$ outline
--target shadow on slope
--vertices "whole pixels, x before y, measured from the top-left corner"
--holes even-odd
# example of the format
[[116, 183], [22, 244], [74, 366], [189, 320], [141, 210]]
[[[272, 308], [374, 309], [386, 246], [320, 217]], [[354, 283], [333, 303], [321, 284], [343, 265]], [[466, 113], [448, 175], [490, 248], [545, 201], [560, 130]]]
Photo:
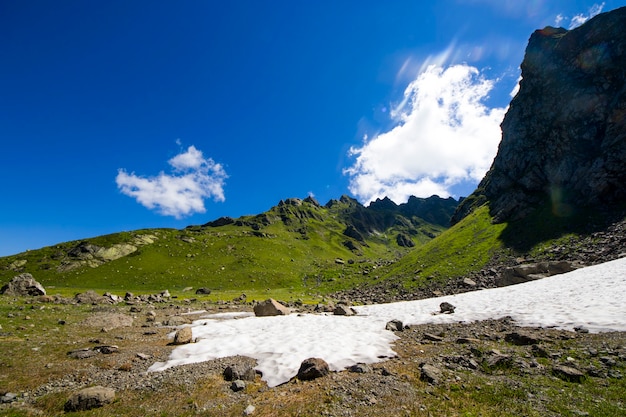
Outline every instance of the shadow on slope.
[[578, 208], [568, 207], [566, 211], [559, 207], [555, 208], [551, 202], [547, 201], [523, 219], [507, 223], [499, 238], [505, 247], [509, 248], [518, 253], [527, 253], [539, 244], [560, 238], [568, 234], [587, 235], [606, 230], [608, 226], [624, 219], [626, 211], [626, 205], [622, 205], [609, 207], [605, 206]]

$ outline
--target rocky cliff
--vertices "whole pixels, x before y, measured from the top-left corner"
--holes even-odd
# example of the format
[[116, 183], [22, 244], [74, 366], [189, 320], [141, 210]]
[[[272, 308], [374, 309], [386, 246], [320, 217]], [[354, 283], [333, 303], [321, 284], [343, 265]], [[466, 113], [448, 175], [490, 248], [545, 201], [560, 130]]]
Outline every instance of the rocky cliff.
[[488, 201], [494, 221], [501, 222], [523, 218], [537, 206], [550, 202], [556, 215], [565, 216], [581, 207], [619, 203], [626, 201], [626, 30], [626, 7], [595, 16], [580, 27], [570, 30], [548, 27], [534, 32], [530, 38], [521, 67], [522, 77], [518, 94], [513, 99], [502, 123], [502, 140], [491, 168], [474, 193], [460, 204], [453, 218], [453, 222], [459, 221], [476, 207]]

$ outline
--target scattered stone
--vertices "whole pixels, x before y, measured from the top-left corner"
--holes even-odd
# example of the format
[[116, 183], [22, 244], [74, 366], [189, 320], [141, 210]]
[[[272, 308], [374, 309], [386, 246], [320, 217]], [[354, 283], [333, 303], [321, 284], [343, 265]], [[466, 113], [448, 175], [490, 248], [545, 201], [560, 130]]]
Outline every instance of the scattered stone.
[[568, 366], [560, 365], [555, 365], [552, 370], [554, 375], [566, 381], [579, 383], [583, 381], [585, 374], [577, 369]]
[[469, 278], [464, 278], [462, 282], [465, 286], [473, 288], [477, 286], [477, 283], [473, 280]]
[[432, 365], [428, 364], [423, 364], [419, 367], [421, 368], [420, 378], [425, 381], [431, 384], [436, 385], [439, 383], [442, 377], [442, 373], [440, 369]]
[[85, 349], [80, 349], [71, 351], [66, 354], [71, 358], [76, 359], [86, 359], [97, 355], [97, 352], [93, 350], [88, 348], [83, 348]]
[[74, 301], [80, 304], [89, 304], [93, 305], [102, 304], [112, 304], [112, 301], [108, 298], [97, 294], [94, 290], [90, 290], [83, 293], [79, 293], [74, 296]]
[[459, 337], [461, 338], [457, 338], [456, 343], [461, 344], [465, 344], [476, 343], [480, 342], [480, 339], [473, 338], [467, 337]]
[[576, 326], [575, 328], [574, 326], [574, 331], [578, 332], [576, 333], [581, 333], [586, 334], [584, 333], [589, 333], [589, 329], [583, 326]]
[[121, 327], [128, 327], [132, 326], [133, 322], [133, 318], [130, 316], [125, 314], [111, 313], [98, 313], [90, 316], [81, 323], [81, 325], [93, 327], [99, 327], [106, 330], [106, 331]]
[[255, 411], [255, 406], [251, 405], [248, 405], [244, 411], [243, 414], [246, 415], [252, 415]]
[[329, 372], [329, 367], [326, 361], [320, 358], [308, 358], [302, 362], [297, 374], [297, 378], [301, 380], [312, 380], [327, 375]]
[[352, 316], [356, 314], [356, 311], [349, 306], [342, 304], [340, 304], [335, 307], [333, 311], [333, 315], [348, 316]]
[[115, 389], [99, 386], [95, 386], [93, 387], [85, 388], [73, 394], [66, 402], [64, 408], [66, 412], [82, 411], [100, 407], [112, 402], [115, 398]]
[[176, 331], [174, 338], [173, 344], [175, 345], [179, 345], [191, 343], [193, 340], [193, 336], [191, 327], [184, 327]]
[[195, 294], [200, 295], [207, 295], [211, 294], [211, 289], [210, 289], [206, 287], [201, 287], [196, 290]]
[[457, 308], [451, 304], [447, 302], [444, 302], [440, 304], [440, 313], [445, 314], [451, 314], [455, 312], [455, 308]]
[[396, 331], [400, 332], [404, 330], [404, 326], [402, 321], [397, 319], [394, 319], [386, 323], [386, 325], [385, 329], [387, 330], [396, 332]]
[[372, 371], [371, 367], [367, 364], [362, 363], [358, 363], [347, 368], [350, 372], [357, 373], [369, 373]]
[[136, 356], [141, 359], [144, 360], [149, 360], [151, 357], [152, 356], [147, 354], [141, 353], [137, 353]]
[[11, 403], [17, 400], [17, 394], [9, 392], [6, 393], [0, 397], [0, 403]]
[[105, 345], [103, 346], [97, 346], [92, 349], [95, 351], [104, 354], [110, 354], [119, 352], [119, 347], [115, 345]]
[[253, 367], [246, 365], [230, 365], [225, 368], [223, 372], [223, 376], [226, 381], [232, 381], [239, 380], [254, 381], [256, 377], [256, 372]]
[[4, 294], [14, 296], [39, 296], [46, 295], [46, 291], [42, 285], [34, 279], [32, 275], [28, 273], [23, 273], [16, 276], [8, 283], [3, 286], [0, 290], [0, 294]]
[[181, 326], [186, 324], [190, 324], [192, 322], [187, 317], [181, 316], [170, 316], [162, 323], [167, 326], [172, 326], [174, 327]]
[[515, 331], [517, 332], [512, 332], [505, 335], [505, 341], [506, 341], [515, 345], [520, 346], [537, 345], [541, 340], [537, 335], [529, 332]]
[[262, 302], [257, 303], [254, 307], [254, 312], [257, 317], [268, 316], [287, 315], [291, 313], [290, 309], [275, 300], [270, 298]]
[[437, 342], [440, 342], [444, 340], [444, 338], [439, 336], [428, 333], [424, 333], [423, 337], [426, 340]]
[[244, 390], [246, 388], [246, 384], [244, 381], [240, 380], [233, 380], [230, 387], [232, 391], [237, 392]]

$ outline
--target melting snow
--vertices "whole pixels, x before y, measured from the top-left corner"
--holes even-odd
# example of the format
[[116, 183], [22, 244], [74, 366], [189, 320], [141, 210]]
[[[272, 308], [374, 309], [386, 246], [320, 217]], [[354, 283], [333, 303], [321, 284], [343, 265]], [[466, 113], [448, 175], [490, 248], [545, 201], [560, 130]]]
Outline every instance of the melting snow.
[[[211, 315], [192, 323], [193, 336], [198, 342], [174, 348], [168, 361], [153, 364], [149, 371], [159, 371], [175, 366], [237, 355], [252, 357], [258, 361], [257, 367], [270, 387], [286, 382], [296, 374], [301, 362], [308, 357], [322, 357], [333, 370], [340, 370], [357, 363], [374, 363], [395, 355], [391, 347], [397, 337], [385, 328], [386, 322], [392, 319], [402, 320], [404, 324], [466, 322], [511, 316], [519, 325], [528, 326], [555, 327], [570, 330], [577, 326], [583, 326], [593, 332], [626, 331], [626, 304], [623, 297], [626, 292], [626, 258], [518, 285], [421, 300], [355, 307], [359, 315], [353, 317], [310, 314], [268, 317], [253, 317], [246, 313]], [[456, 306], [455, 314], [438, 314], [439, 304], [446, 301]]]

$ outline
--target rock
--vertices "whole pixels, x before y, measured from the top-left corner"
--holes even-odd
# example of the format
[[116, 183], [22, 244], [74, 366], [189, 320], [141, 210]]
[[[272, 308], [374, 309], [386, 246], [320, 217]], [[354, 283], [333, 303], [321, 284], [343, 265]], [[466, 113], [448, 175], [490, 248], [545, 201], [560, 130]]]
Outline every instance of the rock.
[[444, 314], [451, 314], [455, 312], [455, 308], [457, 308], [451, 304], [447, 302], [442, 302], [440, 305], [440, 312]]
[[85, 349], [79, 349], [71, 351], [67, 353], [68, 356], [74, 359], [86, 359], [97, 355], [97, 352], [88, 348], [83, 348]]
[[499, 287], [508, 286], [543, 278], [554, 275], [573, 271], [578, 267], [575, 263], [567, 261], [548, 261], [550, 262], [531, 263], [518, 265], [513, 267], [508, 267], [504, 269], [498, 277], [496, 277], [495, 284]]
[[253, 309], [256, 316], [260, 317], [264, 316], [268, 316], [287, 315], [291, 313], [290, 309], [273, 299], [268, 299], [264, 301], [256, 304]]
[[469, 278], [464, 278], [462, 281], [463, 285], [473, 288], [477, 286], [477, 283], [473, 280]]
[[179, 345], [191, 343], [193, 340], [193, 336], [191, 327], [184, 327], [176, 331], [173, 342], [174, 345]]
[[326, 361], [320, 358], [308, 358], [302, 362], [297, 374], [297, 378], [301, 380], [312, 380], [327, 375], [329, 372], [329, 367]]
[[435, 335], [428, 333], [424, 333], [424, 336], [423, 334], [424, 339], [429, 341], [440, 342], [444, 340], [444, 338], [440, 336]]
[[83, 293], [79, 293], [75, 295], [74, 299], [77, 303], [82, 304], [90, 304], [94, 305], [99, 304], [112, 304], [112, 301], [108, 298], [97, 294], [94, 290], [90, 290]]
[[81, 322], [81, 325], [93, 327], [98, 327], [104, 329], [110, 330], [115, 328], [124, 327], [128, 327], [132, 326], [134, 320], [131, 316], [123, 314], [113, 313], [101, 313], [90, 316]]
[[15, 296], [37, 296], [46, 295], [46, 291], [42, 285], [34, 279], [32, 275], [28, 273], [24, 273], [14, 277], [11, 281], [3, 286], [0, 290], [0, 294], [3, 294]]
[[190, 324], [192, 322], [187, 317], [181, 316], [170, 316], [162, 323], [167, 326], [172, 326], [174, 327], [181, 326], [186, 324]]
[[442, 377], [442, 373], [440, 369], [432, 365], [428, 364], [423, 364], [419, 367], [421, 368], [420, 373], [420, 379], [421, 379], [431, 384], [436, 385], [440, 382]]
[[119, 347], [115, 345], [104, 345], [102, 346], [97, 346], [92, 349], [95, 351], [104, 354], [110, 354], [119, 352]]
[[3, 404], [11, 403], [17, 400], [17, 394], [9, 392], [6, 393], [0, 397], [0, 403], [5, 403]]
[[115, 389], [99, 386], [95, 386], [93, 387], [85, 388], [73, 394], [66, 402], [64, 408], [66, 412], [83, 411], [104, 406], [105, 405], [112, 402], [115, 398]]
[[244, 381], [240, 380], [233, 380], [230, 387], [232, 391], [237, 392], [244, 390], [246, 388], [246, 384]]
[[256, 377], [256, 372], [253, 367], [245, 365], [230, 365], [225, 368], [223, 372], [223, 376], [226, 381], [232, 381], [239, 380], [254, 381]]
[[547, 201], [556, 215], [563, 217], [586, 207], [604, 207], [623, 200], [626, 196], [626, 120], [623, 116], [626, 100], [623, 87], [626, 83], [626, 74], [623, 70], [626, 66], [626, 33], [623, 29], [626, 18], [626, 7], [595, 16], [579, 27], [571, 30], [549, 27], [534, 32], [530, 37], [521, 68], [521, 78], [519, 91], [511, 102], [501, 125], [502, 137], [497, 154], [490, 169], [473, 194], [460, 203], [452, 222], [456, 223], [479, 206], [488, 201], [490, 213], [497, 223], [522, 219]]
[[333, 315], [350, 316], [356, 315], [356, 311], [347, 305], [341, 304], [335, 307], [333, 311]]
[[256, 407], [252, 405], [248, 405], [244, 411], [243, 414], [246, 415], [252, 415], [255, 411]]
[[535, 345], [542, 341], [538, 336], [529, 332], [516, 331], [511, 333], [506, 334], [504, 339], [508, 342], [520, 346]]
[[404, 327], [403, 322], [397, 319], [394, 319], [386, 323], [386, 327], [384, 329], [396, 332], [394, 331], [400, 331], [400, 332], [404, 330]]
[[350, 372], [357, 373], [370, 373], [373, 369], [367, 364], [362, 363], [358, 363], [347, 368]]
[[211, 294], [211, 290], [209, 288], [205, 287], [201, 287], [196, 290], [195, 294], [200, 295], [207, 295]]
[[415, 244], [411, 238], [407, 235], [402, 233], [399, 233], [396, 237], [396, 242], [398, 246], [410, 248], [415, 246]]
[[583, 381], [585, 374], [577, 369], [568, 366], [560, 365], [555, 365], [552, 370], [553, 374], [561, 379], [571, 382], [579, 383]]

